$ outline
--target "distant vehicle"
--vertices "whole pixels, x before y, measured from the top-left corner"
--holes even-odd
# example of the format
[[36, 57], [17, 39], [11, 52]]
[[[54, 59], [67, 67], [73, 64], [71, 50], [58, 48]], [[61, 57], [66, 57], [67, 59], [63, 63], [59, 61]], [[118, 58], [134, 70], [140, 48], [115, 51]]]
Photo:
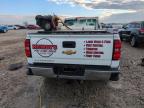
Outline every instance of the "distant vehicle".
[[14, 25], [19, 28], [17, 29], [26, 29], [26, 27], [21, 25]]
[[[74, 17], [70, 18], [66, 18], [64, 21], [65, 24], [73, 30], [96, 30], [100, 29], [100, 25], [99, 22], [98, 17]], [[62, 28], [63, 30], [63, 27]]]
[[119, 33], [119, 31], [122, 31], [123, 27], [122, 29], [123, 25], [121, 24], [106, 24], [104, 28], [103, 26], [103, 29], [111, 33]]
[[8, 30], [17, 30], [19, 28], [17, 26], [11, 25], [7, 25]]
[[123, 27], [125, 29], [119, 32], [119, 33], [121, 40], [125, 39], [130, 42], [130, 43], [132, 47], [136, 47], [143, 42], [144, 42], [144, 21], [141, 21], [137, 22], [132, 22]]
[[5, 26], [0, 26], [0, 32], [6, 33], [8, 30], [9, 29]]
[[41, 28], [39, 26], [35, 25], [29, 25], [28, 24], [27, 29], [32, 29], [39, 30]]

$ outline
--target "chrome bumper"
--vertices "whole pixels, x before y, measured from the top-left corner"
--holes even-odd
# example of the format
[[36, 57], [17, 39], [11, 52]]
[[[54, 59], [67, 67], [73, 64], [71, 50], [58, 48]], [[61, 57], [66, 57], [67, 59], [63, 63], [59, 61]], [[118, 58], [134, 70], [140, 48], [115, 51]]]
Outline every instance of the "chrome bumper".
[[80, 76], [76, 76], [62, 75], [55, 74], [54, 71], [53, 67], [46, 67], [32, 66], [28, 66], [28, 70], [27, 74], [30, 75], [34, 75], [47, 77], [52, 78], [60, 78], [71, 79], [86, 80], [112, 80], [112, 77], [116, 75], [119, 75], [119, 70], [117, 69], [104, 70], [103, 68], [101, 69], [95, 70], [97, 69], [85, 69], [84, 71], [84, 75]]

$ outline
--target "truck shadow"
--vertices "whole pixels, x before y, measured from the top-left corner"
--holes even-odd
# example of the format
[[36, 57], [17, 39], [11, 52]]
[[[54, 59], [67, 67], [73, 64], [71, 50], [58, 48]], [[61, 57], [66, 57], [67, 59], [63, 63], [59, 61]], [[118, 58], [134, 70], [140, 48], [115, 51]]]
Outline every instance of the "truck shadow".
[[109, 108], [110, 94], [110, 90], [111, 90], [108, 86], [107, 82], [101, 81], [84, 81], [83, 83], [79, 83], [79, 81], [73, 80], [55, 79], [51, 79], [45, 78], [44, 83], [41, 90], [42, 101], [42, 105], [46, 108], [88, 108], [97, 107], [102, 108], [104, 107]]

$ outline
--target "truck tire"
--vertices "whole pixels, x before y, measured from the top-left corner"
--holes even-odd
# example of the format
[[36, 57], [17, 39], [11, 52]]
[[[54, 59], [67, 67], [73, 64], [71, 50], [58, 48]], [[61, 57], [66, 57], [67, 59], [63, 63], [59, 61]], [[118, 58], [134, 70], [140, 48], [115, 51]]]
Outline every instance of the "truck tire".
[[138, 44], [137, 40], [135, 36], [133, 36], [130, 41], [131, 46], [133, 47], [137, 47], [138, 45]]
[[113, 81], [118, 81], [119, 79], [119, 73], [111, 73], [111, 75], [110, 80]]

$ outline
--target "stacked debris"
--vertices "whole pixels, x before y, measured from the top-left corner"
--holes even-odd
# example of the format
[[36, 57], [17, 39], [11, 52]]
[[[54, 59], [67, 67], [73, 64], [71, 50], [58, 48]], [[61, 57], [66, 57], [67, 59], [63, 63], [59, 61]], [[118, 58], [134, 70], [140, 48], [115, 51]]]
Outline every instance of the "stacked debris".
[[36, 24], [46, 31], [56, 31], [59, 23], [62, 23], [66, 28], [71, 29], [65, 24], [64, 24], [62, 20], [60, 20], [62, 19], [55, 15], [51, 16], [53, 15], [41, 16], [43, 15], [37, 15], [35, 18], [36, 20]]

